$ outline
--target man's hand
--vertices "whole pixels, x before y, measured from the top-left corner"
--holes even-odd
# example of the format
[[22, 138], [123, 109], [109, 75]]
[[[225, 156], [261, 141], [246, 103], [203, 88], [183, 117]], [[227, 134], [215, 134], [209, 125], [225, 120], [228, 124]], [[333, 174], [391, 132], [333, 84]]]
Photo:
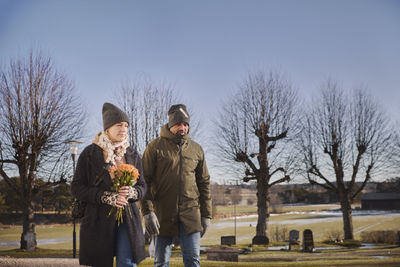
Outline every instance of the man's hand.
[[145, 222], [146, 231], [147, 231], [149, 235], [158, 235], [159, 233], [160, 225], [158, 221], [157, 217], [154, 212], [150, 212], [150, 213], [144, 216]]
[[201, 218], [201, 224], [203, 228], [202, 233], [201, 231], [201, 236], [202, 238], [205, 233], [207, 229], [210, 224], [210, 218], [202, 217]]

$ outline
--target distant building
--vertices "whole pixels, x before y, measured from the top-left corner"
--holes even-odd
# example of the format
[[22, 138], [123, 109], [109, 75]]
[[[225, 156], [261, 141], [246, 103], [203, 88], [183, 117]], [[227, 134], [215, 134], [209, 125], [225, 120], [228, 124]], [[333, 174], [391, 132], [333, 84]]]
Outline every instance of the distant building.
[[400, 210], [400, 194], [394, 193], [367, 193], [362, 196], [361, 201], [361, 208], [367, 210]]

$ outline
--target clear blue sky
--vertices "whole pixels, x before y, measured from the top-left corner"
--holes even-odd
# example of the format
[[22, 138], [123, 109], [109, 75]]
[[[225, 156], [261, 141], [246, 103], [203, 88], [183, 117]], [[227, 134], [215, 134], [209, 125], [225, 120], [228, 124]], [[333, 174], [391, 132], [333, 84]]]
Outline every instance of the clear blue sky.
[[231, 94], [249, 70], [260, 68], [281, 70], [288, 76], [304, 98], [309, 98], [322, 80], [331, 77], [341, 82], [348, 88], [361, 84], [367, 85], [394, 120], [400, 121], [400, 1], [380, 0], [289, 1], [221, 0], [191, 1], [128, 1], [24, 0], [0, 0], [0, 62], [7, 62], [9, 58], [26, 54], [32, 46], [41, 48], [54, 58], [57, 66], [75, 82], [77, 93], [88, 107], [90, 124], [94, 135], [101, 127], [101, 109], [103, 102], [113, 99], [113, 93], [123, 81], [145, 74], [156, 80], [166, 80], [175, 84], [175, 88], [182, 93], [182, 99], [198, 114], [206, 127], [211, 127], [210, 121], [216, 116], [224, 96]]

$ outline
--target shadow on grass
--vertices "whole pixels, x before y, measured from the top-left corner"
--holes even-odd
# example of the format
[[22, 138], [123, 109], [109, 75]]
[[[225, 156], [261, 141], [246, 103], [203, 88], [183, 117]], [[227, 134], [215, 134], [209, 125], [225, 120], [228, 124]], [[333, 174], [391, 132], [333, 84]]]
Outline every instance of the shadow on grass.
[[[72, 258], [73, 252], [72, 254], [72, 250], [64, 249], [50, 249], [36, 248], [35, 251], [28, 251], [20, 249], [16, 249], [6, 250], [0, 251], [0, 257], [9, 256], [7, 257], [20, 258]], [[77, 251], [77, 255], [79, 255], [79, 251]]]
[[[323, 267], [330, 266], [400, 266], [400, 247], [394, 246], [387, 246], [384, 248], [358, 249], [346, 249], [335, 251], [328, 251], [309, 253], [305, 253], [298, 251], [270, 251], [266, 246], [254, 246], [254, 251], [246, 255], [239, 255], [239, 262], [226, 262], [210, 261], [206, 260], [206, 254], [201, 256], [202, 266], [207, 267], [239, 267], [284, 266], [308, 267], [313, 266]], [[27, 258], [72, 258], [72, 250], [62, 249], [58, 250], [54, 249], [48, 249], [38, 248], [34, 251], [30, 252], [19, 249], [0, 251], [0, 257]], [[183, 267], [181, 253], [180, 249], [172, 249], [171, 266], [179, 267]], [[147, 258], [139, 267], [153, 267], [153, 259]]]

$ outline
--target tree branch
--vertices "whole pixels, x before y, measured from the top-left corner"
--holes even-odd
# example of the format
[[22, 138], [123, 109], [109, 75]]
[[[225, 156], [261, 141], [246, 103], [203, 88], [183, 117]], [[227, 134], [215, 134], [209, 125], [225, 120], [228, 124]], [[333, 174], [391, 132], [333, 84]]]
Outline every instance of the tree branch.
[[252, 170], [254, 174], [256, 174], [258, 173], [258, 169], [245, 152], [241, 151], [236, 154], [235, 160], [239, 162], [243, 162], [247, 164]]
[[291, 176], [287, 175], [282, 178], [269, 184], [268, 186], [271, 187], [275, 185], [276, 184], [277, 184], [290, 181], [290, 177]]
[[0, 160], [0, 163], [8, 163], [17, 165], [19, 163], [15, 160], [11, 160], [5, 159], [7, 160]]
[[332, 188], [326, 184], [323, 184], [316, 181], [312, 179], [311, 180], [310, 173], [312, 172], [307, 172], [307, 176], [308, 180], [309, 181], [311, 185], [317, 185], [330, 191], [335, 191], [336, 193], [336, 188]]
[[349, 185], [349, 188], [352, 189], [355, 183], [355, 181], [359, 168], [360, 163], [362, 156], [366, 150], [365, 151], [365, 146], [363, 146], [360, 148], [359, 146], [358, 151], [356, 161], [354, 165], [353, 166], [353, 171], [351, 181]]
[[270, 176], [271, 177], [276, 173], [279, 171], [280, 171], [284, 173], [285, 173], [285, 172], [284, 168], [280, 167], [278, 168], [271, 173]]
[[[371, 178], [370, 173], [373, 167], [373, 164], [369, 165], [366, 171], [366, 176], [362, 184], [355, 193], [351, 196], [351, 200], [352, 200], [364, 189], [366, 185], [369, 181]], [[352, 188], [351, 186], [350, 190]]]
[[245, 182], [249, 182], [251, 180], [257, 180], [257, 177], [255, 176], [249, 176], [251, 177], [247, 176], [243, 178], [244, 183]]
[[267, 142], [272, 141], [277, 141], [279, 140], [287, 137], [288, 130], [286, 130], [280, 134], [276, 136], [271, 137], [267, 136], [266, 140]]
[[[310, 169], [309, 169], [307, 173], [309, 173], [313, 174], [317, 176], [323, 180], [324, 180], [327, 185], [330, 189], [328, 190], [337, 190], [337, 188], [325, 177], [315, 165], [312, 165]], [[321, 185], [323, 184], [321, 184], [315, 181], [316, 184]], [[325, 186], [322, 187], [326, 188]]]

